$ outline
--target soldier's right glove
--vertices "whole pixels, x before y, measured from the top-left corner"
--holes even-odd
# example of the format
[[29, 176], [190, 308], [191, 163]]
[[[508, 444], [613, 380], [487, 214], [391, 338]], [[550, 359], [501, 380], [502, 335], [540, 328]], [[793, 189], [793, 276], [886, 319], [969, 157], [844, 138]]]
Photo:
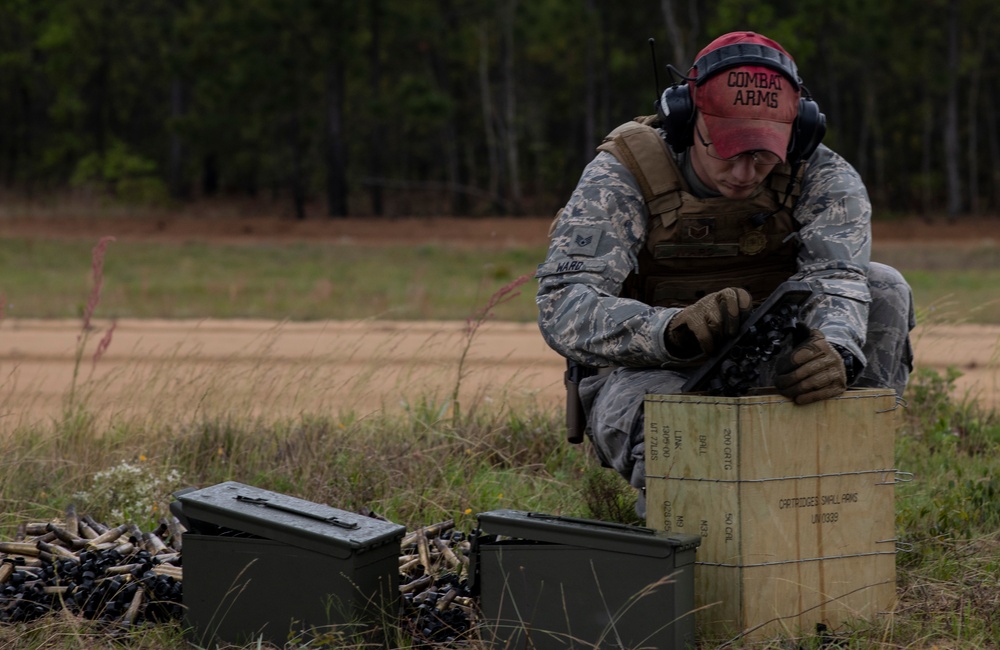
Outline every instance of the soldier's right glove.
[[796, 404], [802, 405], [839, 396], [847, 389], [847, 373], [843, 357], [826, 339], [822, 331], [813, 328], [804, 341], [779, 356], [776, 362], [776, 376], [774, 382], [779, 393], [794, 400]]
[[752, 309], [752, 299], [748, 292], [740, 288], [728, 288], [708, 295], [682, 310], [671, 319], [665, 331], [665, 343], [669, 352], [676, 357], [684, 359], [695, 357], [703, 353], [710, 355], [728, 339], [734, 337], [739, 331], [742, 322], [748, 318]]

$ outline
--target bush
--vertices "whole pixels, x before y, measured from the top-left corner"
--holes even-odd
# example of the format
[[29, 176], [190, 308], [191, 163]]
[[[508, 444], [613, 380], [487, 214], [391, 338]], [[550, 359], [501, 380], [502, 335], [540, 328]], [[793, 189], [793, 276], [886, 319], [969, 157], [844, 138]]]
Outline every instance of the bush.
[[159, 205], [166, 203], [168, 196], [166, 185], [157, 175], [156, 163], [130, 151], [125, 143], [115, 140], [107, 151], [90, 153], [78, 162], [71, 179], [73, 185], [79, 187], [93, 187], [103, 196], [108, 196], [125, 203], [134, 204]]

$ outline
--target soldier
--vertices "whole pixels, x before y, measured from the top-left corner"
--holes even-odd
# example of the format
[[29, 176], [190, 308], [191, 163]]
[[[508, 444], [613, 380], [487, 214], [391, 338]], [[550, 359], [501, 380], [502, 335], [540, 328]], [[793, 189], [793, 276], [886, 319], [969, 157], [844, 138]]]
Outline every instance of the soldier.
[[[657, 114], [624, 124], [606, 137], [568, 202], [554, 221], [546, 260], [537, 268], [539, 325], [547, 344], [568, 359], [601, 371], [580, 381], [579, 391], [588, 433], [602, 462], [618, 471], [634, 488], [644, 488], [643, 396], [677, 393], [697, 367], [738, 331], [743, 319], [784, 280], [806, 281], [814, 291], [799, 315], [810, 331], [807, 339], [779, 354], [768, 377], [779, 393], [801, 404], [837, 397], [849, 387], [891, 387], [901, 396], [913, 365], [909, 333], [915, 323], [910, 286], [895, 269], [871, 261], [871, 204], [859, 175], [842, 157], [821, 144], [826, 119], [801, 83], [792, 57], [775, 41], [750, 31], [721, 35], [701, 51], [685, 80], [666, 89], [657, 103]], [[636, 506], [644, 517], [644, 498]]]

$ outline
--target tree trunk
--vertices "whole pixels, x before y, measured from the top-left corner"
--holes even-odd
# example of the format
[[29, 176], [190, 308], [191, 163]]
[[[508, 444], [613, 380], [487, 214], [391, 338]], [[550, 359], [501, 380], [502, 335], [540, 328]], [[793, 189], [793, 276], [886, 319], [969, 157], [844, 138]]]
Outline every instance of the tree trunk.
[[932, 186], [931, 179], [933, 172], [932, 164], [934, 159], [933, 148], [935, 134], [934, 123], [934, 104], [928, 86], [923, 85], [922, 110], [923, 117], [922, 121], [921, 150], [921, 209], [925, 220], [929, 220], [932, 207]]
[[886, 161], [887, 157], [885, 137], [879, 109], [878, 95], [873, 92], [869, 98], [869, 112], [872, 116], [872, 152], [874, 164], [875, 193], [878, 201], [884, 203], [890, 200], [889, 186], [886, 175]]
[[499, 208], [500, 169], [496, 129], [496, 122], [489, 75], [489, 59], [488, 28], [487, 23], [480, 24], [479, 35], [480, 49], [478, 66], [481, 104], [483, 112], [484, 135], [485, 139], [489, 172], [488, 190]]
[[987, 116], [987, 124], [989, 131], [989, 153], [992, 171], [991, 178], [991, 184], [993, 191], [991, 198], [992, 204], [990, 207], [995, 210], [1000, 203], [1000, 128], [998, 128], [998, 111], [992, 107]]
[[[33, 147], [35, 135], [40, 135], [40, 130], [36, 125], [37, 119], [34, 109], [30, 89], [23, 80], [18, 85], [17, 98], [23, 125], [20, 130], [13, 133], [12, 153], [10, 159], [10, 167], [8, 172], [9, 184], [12, 186], [17, 176], [18, 164], [20, 160], [31, 160], [33, 156]], [[34, 175], [27, 175], [24, 179], [27, 196], [32, 197], [35, 179]]]
[[866, 84], [863, 99], [866, 109], [862, 116], [858, 134], [857, 146], [856, 167], [860, 176], [864, 178], [868, 176], [869, 154], [869, 148], [871, 145], [871, 114], [867, 109], [870, 105], [870, 96], [873, 91]]
[[[825, 98], [821, 107], [826, 116], [829, 124], [838, 125], [842, 124], [841, 118], [843, 113], [841, 109], [840, 77], [838, 68], [835, 64], [831, 46], [832, 39], [827, 32], [822, 31], [817, 46], [819, 61], [823, 62], [824, 71], [821, 79], [817, 79], [817, 83], [823, 83], [825, 87]], [[829, 20], [828, 13], [824, 19]]]
[[[180, 134], [175, 128], [170, 130], [168, 170], [168, 185], [171, 196], [176, 199], [188, 198], [190, 193], [184, 177], [184, 166], [185, 148]], [[184, 99], [184, 89], [183, 82], [178, 78], [173, 78], [171, 82], [170, 90], [171, 114], [172, 121], [176, 123], [185, 113]]]
[[306, 147], [302, 133], [301, 106], [296, 106], [289, 125], [289, 139], [291, 143], [292, 155], [292, 165], [291, 186], [295, 216], [296, 220], [304, 220], [306, 216], [306, 205], [307, 195], [305, 175], [305, 151]]
[[[186, 154], [184, 140], [175, 125], [169, 127], [169, 145], [167, 167], [167, 185], [171, 197], [175, 199], [190, 199], [191, 187], [184, 171]], [[178, 19], [185, 10], [185, 0], [170, 0], [161, 19], [170, 25], [167, 46], [170, 55], [174, 56], [182, 52], [178, 24]], [[170, 80], [170, 123], [176, 125], [185, 115], [188, 91], [190, 92], [181, 76], [175, 71]]]
[[977, 214], [979, 210], [979, 195], [978, 134], [979, 114], [977, 110], [980, 74], [979, 73], [979, 66], [974, 66], [968, 90], [967, 125], [967, 168], [969, 209], [972, 214]]
[[588, 163], [594, 156], [594, 148], [597, 144], [596, 124], [597, 100], [598, 49], [600, 44], [601, 25], [595, 0], [586, 0], [585, 9], [587, 32], [584, 67], [585, 85], [583, 150], [581, 158], [584, 165]]
[[504, 120], [504, 144], [510, 206], [512, 214], [521, 214], [522, 197], [520, 181], [517, 119], [514, 38], [514, 27], [517, 4], [517, 0], [507, 0], [502, 6], [503, 58]]
[[698, 36], [699, 23], [696, 2], [689, 0], [688, 7], [687, 25], [684, 25], [684, 19], [678, 15], [677, 7], [674, 0], [661, 0], [660, 5], [673, 57], [672, 64], [683, 73], [687, 72], [692, 64], [695, 51], [694, 41]]
[[967, 172], [968, 184], [969, 210], [973, 214], [979, 214], [981, 210], [981, 201], [979, 185], [979, 128], [981, 117], [979, 102], [982, 74], [985, 64], [985, 52], [987, 44], [990, 40], [983, 25], [979, 25], [976, 29], [975, 57], [971, 67], [971, 77], [968, 84], [967, 129], [967, 160], [968, 168]]
[[329, 63], [326, 75], [327, 96], [326, 145], [326, 178], [328, 206], [328, 216], [333, 217], [344, 217], [348, 215], [347, 196], [347, 166], [343, 127], [344, 83], [344, 64], [342, 60], [334, 60]]
[[[369, 0], [371, 12], [370, 17], [371, 40], [369, 50], [371, 98], [376, 110], [380, 112], [384, 110], [382, 87], [382, 75], [383, 71], [381, 51], [381, 33], [383, 0]], [[369, 189], [372, 213], [376, 216], [384, 216], [383, 188], [380, 181], [384, 176], [384, 162], [383, 153], [385, 145], [384, 119], [376, 119], [373, 124], [370, 140], [371, 145], [369, 153], [369, 176], [374, 180]], [[378, 116], [384, 118], [384, 114]]]
[[947, 71], [946, 76], [948, 80], [944, 138], [947, 198], [947, 215], [950, 220], [957, 218], [963, 209], [959, 163], [959, 134], [958, 111], [959, 75], [958, 10], [959, 0], [950, 0], [948, 5], [947, 26]]
[[220, 183], [219, 182], [220, 175], [218, 162], [219, 156], [214, 152], [209, 152], [203, 157], [202, 172], [202, 195], [209, 197], [214, 197], [218, 192]]
[[[611, 39], [602, 34], [601, 41], [601, 55], [599, 63], [600, 77], [599, 128], [599, 135], [602, 136], [610, 131], [618, 122], [611, 124], [611, 114], [612, 90], [610, 64], [612, 57]], [[591, 150], [590, 155], [594, 155], [595, 151]]]
[[[453, 215], [467, 215], [470, 211], [469, 201], [459, 153], [460, 149], [459, 133], [456, 120], [453, 113], [445, 121], [441, 131], [445, 170], [450, 198], [450, 210]], [[461, 87], [456, 88], [451, 82], [448, 54], [442, 55], [442, 51], [449, 52], [448, 43], [431, 46], [429, 53], [436, 83], [446, 97], [452, 98], [453, 106], [461, 105]], [[445, 28], [448, 33], [457, 33], [460, 29], [456, 19], [456, 12], [450, 0], [440, 0], [439, 11], [445, 18]]]
[[90, 80], [87, 96], [87, 102], [89, 109], [89, 130], [94, 139], [94, 147], [97, 153], [102, 157], [106, 154], [109, 147], [108, 101], [109, 95], [110, 60], [106, 48], [102, 47], [99, 56], [99, 62], [96, 70]]

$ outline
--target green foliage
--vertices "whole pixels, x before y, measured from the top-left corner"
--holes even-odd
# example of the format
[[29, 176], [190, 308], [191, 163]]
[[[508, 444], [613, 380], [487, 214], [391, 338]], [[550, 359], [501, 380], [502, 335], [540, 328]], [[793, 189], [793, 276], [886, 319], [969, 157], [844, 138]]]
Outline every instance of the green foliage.
[[897, 440], [897, 465], [913, 475], [911, 481], [897, 483], [897, 528], [901, 552], [897, 555], [899, 608], [890, 633], [906, 648], [933, 638], [939, 647], [972, 648], [992, 646], [1000, 630], [992, 611], [1000, 594], [1000, 585], [991, 577], [1000, 563], [1000, 551], [995, 534], [1000, 524], [1000, 487], [997, 449], [1000, 442], [1000, 423], [997, 412], [956, 394], [955, 383], [961, 373], [951, 368], [943, 374], [923, 368], [912, 379], [908, 388], [906, 418]]
[[132, 153], [124, 142], [115, 140], [106, 152], [92, 152], [80, 159], [71, 177], [71, 183], [76, 186], [94, 186], [97, 190], [125, 203], [143, 205], [154, 205], [166, 203], [167, 191], [164, 181], [156, 174], [156, 163]]
[[950, 396], [954, 390], [954, 383], [962, 374], [954, 367], [948, 368], [944, 376], [931, 369], [918, 369], [908, 387], [911, 403], [910, 418], [917, 436], [921, 436], [925, 445], [931, 452], [940, 451], [943, 446], [951, 448], [955, 445], [948, 443], [957, 439], [957, 435], [952, 425], [957, 414]]
[[595, 464], [587, 470], [584, 479], [584, 498], [589, 518], [638, 525], [646, 524], [636, 513], [637, 491], [613, 471]]
[[909, 386], [913, 427], [929, 452], [934, 453], [942, 452], [975, 455], [987, 455], [996, 452], [1000, 445], [1000, 422], [994, 412], [983, 410], [977, 402], [965, 399], [955, 402], [953, 396], [956, 392], [955, 382], [962, 374], [953, 367], [947, 369], [944, 376], [931, 369], [918, 369]]
[[402, 119], [400, 123], [403, 134], [412, 137], [426, 137], [440, 129], [444, 120], [451, 118], [452, 108], [450, 98], [434, 87], [430, 80], [424, 77], [411, 75], [402, 78], [397, 89], [398, 95], [398, 107], [401, 111]]
[[901, 486], [900, 491], [904, 496], [897, 511], [898, 526], [902, 529], [901, 537], [915, 547], [914, 556], [902, 555], [904, 564], [926, 559], [927, 554], [935, 554], [936, 540], [971, 540], [996, 529], [1000, 524], [1000, 483], [997, 479], [997, 452], [1000, 448], [1000, 421], [995, 411], [982, 408], [974, 401], [956, 400], [954, 383], [961, 373], [951, 368], [943, 375], [928, 369], [921, 369], [913, 378], [908, 389], [909, 404], [907, 422], [898, 446], [899, 465], [915, 475], [914, 481]]
[[[647, 39], [655, 38], [659, 57], [683, 69], [691, 61], [675, 61], [663, 10], [675, 11], [679, 30], [696, 50], [726, 30], [753, 29], [775, 38], [788, 49], [829, 120], [828, 141], [861, 171], [880, 210], [933, 210], [945, 205], [947, 163], [960, 165], [966, 205], [978, 200], [980, 210], [996, 207], [990, 157], [998, 145], [990, 117], [990, 92], [997, 82], [995, 42], [1000, 6], [983, 0], [956, 2], [957, 70], [946, 75], [949, 4], [936, 0], [917, 13], [906, 1], [728, 0], [712, 3], [608, 3], [554, 0], [484, 2], [473, 0], [426, 1], [216, 0], [208, 3], [161, 0], [11, 0], [0, 5], [0, 107], [6, 122], [0, 137], [0, 177], [25, 193], [41, 186], [65, 188], [76, 178], [102, 184], [123, 202], [161, 201], [168, 185], [177, 199], [202, 192], [315, 198], [333, 193], [331, 176], [344, 184], [351, 212], [371, 211], [369, 193], [380, 187], [390, 214], [441, 212], [443, 194], [477, 199], [455, 204], [472, 213], [510, 209], [509, 196], [518, 186], [533, 213], [548, 213], [564, 201], [603, 133], [636, 115], [651, 113], [654, 94]], [[943, 148], [941, 108], [955, 87], [963, 90], [957, 134], [964, 145], [961, 160], [949, 160]], [[513, 12], [509, 33], [504, 17]]]

